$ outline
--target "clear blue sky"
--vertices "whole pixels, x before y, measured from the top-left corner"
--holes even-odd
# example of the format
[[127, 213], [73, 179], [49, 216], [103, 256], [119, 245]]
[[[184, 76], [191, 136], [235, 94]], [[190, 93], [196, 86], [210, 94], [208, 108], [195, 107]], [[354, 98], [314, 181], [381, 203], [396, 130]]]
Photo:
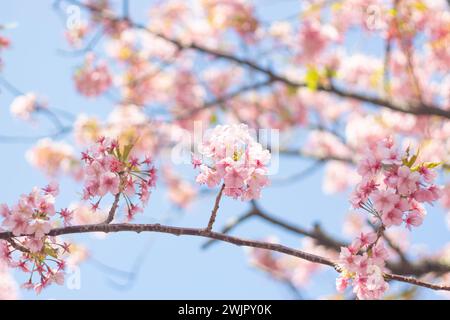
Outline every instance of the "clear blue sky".
[[[203, 240], [195, 238], [178, 238], [170, 235], [122, 233], [108, 236], [104, 241], [88, 235], [70, 238], [87, 245], [98, 260], [120, 269], [131, 270], [137, 256], [145, 252], [145, 259], [141, 262], [137, 278], [131, 285], [123, 289], [124, 278], [107, 272], [90, 261], [81, 265], [81, 290], [70, 290], [65, 287], [51, 286], [38, 297], [32, 292], [21, 291], [21, 297], [28, 299], [170, 299], [213, 299], [220, 298], [289, 299], [293, 296], [288, 289], [249, 266], [244, 249], [226, 244], [218, 244], [205, 251], [200, 248]], [[73, 68], [80, 63], [81, 57], [74, 58], [61, 55], [57, 50], [65, 47], [61, 20], [52, 9], [50, 0], [32, 1], [18, 0], [14, 1], [2, 1], [0, 5], [0, 23], [18, 22], [18, 27], [7, 31], [6, 35], [12, 40], [12, 48], [1, 55], [6, 65], [1, 75], [24, 91], [34, 91], [47, 98], [50, 106], [66, 109], [73, 113], [82, 112], [104, 116], [112, 106], [108, 99], [87, 100], [76, 94], [71, 79]], [[265, 190], [261, 204], [272, 213], [303, 226], [310, 226], [316, 221], [321, 221], [324, 228], [338, 235], [348, 204], [345, 196], [328, 196], [321, 193], [321, 183], [323, 171], [319, 171], [304, 180], [286, 187], [271, 187]], [[0, 171], [0, 202], [13, 203], [21, 193], [46, 183], [44, 175], [30, 167], [23, 154], [32, 144], [1, 144]], [[185, 226], [205, 226], [214, 198], [208, 197], [197, 203], [188, 212], [178, 212], [166, 202], [163, 189], [160, 185], [140, 222], [165, 222]], [[12, 118], [9, 113], [9, 106], [14, 96], [3, 89], [0, 94], [0, 134], [29, 135], [44, 133], [51, 129], [44, 119], [34, 126]], [[424, 243], [432, 250], [448, 241], [448, 231], [444, 223], [442, 210], [438, 208], [430, 210], [424, 226], [414, 233], [414, 241]], [[260, 222], [250, 221], [238, 228], [235, 233], [248, 238], [262, 238], [275, 234], [286, 245], [296, 246], [301, 240]], [[281, 5], [275, 5], [272, 1], [260, 0], [258, 7], [263, 16], [271, 19], [291, 16], [298, 5], [298, 1], [280, 1]], [[311, 298], [328, 293], [334, 293], [334, 271], [326, 271], [301, 293], [306, 297]], [[225, 199], [219, 213], [217, 226], [248, 209], [247, 204]], [[77, 198], [80, 187], [67, 179], [63, 179], [57, 205], [63, 208]], [[280, 177], [285, 177], [306, 167], [309, 163], [298, 159], [282, 159]], [[150, 1], [131, 1], [132, 18], [143, 21]], [[428, 291], [423, 291], [422, 298], [440, 297]], [[356, 35], [354, 41], [363, 41], [360, 35]], [[17, 278], [23, 280], [22, 275], [18, 273]]]

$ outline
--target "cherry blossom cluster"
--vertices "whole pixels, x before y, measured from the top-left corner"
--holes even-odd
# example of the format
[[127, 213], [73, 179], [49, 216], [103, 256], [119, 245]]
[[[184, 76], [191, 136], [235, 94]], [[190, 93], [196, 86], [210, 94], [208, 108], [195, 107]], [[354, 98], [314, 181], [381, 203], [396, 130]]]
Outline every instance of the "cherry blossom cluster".
[[79, 161], [73, 150], [72, 146], [65, 142], [61, 141], [55, 141], [49, 138], [45, 138], [40, 140], [26, 152], [26, 159], [32, 166], [43, 171], [47, 176], [54, 178], [60, 173], [70, 173], [78, 180], [81, 174], [81, 169]]
[[33, 112], [37, 110], [38, 104], [37, 97], [35, 93], [30, 92], [23, 95], [17, 96], [13, 101], [10, 106], [10, 111], [12, 115], [20, 119], [25, 120], [29, 120]]
[[194, 167], [199, 167], [200, 172], [196, 179], [198, 183], [205, 184], [210, 188], [216, 186], [223, 180], [224, 188], [224, 194], [235, 199], [239, 198], [244, 201], [259, 198], [261, 189], [269, 184], [267, 165], [270, 159], [270, 152], [266, 149], [252, 137], [247, 126], [243, 124], [237, 125], [220, 125], [216, 127], [199, 147], [199, 152], [203, 158], [194, 157], [193, 160]]
[[337, 291], [342, 292], [352, 283], [353, 285], [353, 291], [356, 295], [358, 299], [364, 300], [369, 299], [379, 299], [388, 290], [389, 286], [384, 278], [385, 262], [388, 257], [388, 253], [383, 243], [379, 241], [379, 236], [373, 232], [361, 233], [359, 237], [354, 240], [350, 246], [346, 247], [342, 247], [339, 257], [339, 268], [341, 268], [341, 273], [336, 282]]
[[112, 78], [108, 67], [104, 61], [98, 61], [96, 64], [94, 54], [90, 53], [86, 55], [84, 64], [81, 67], [77, 69], [74, 75], [74, 79], [77, 90], [83, 95], [89, 97], [93, 97], [98, 96], [105, 92], [111, 86], [112, 82]]
[[[136, 213], [141, 212], [148, 201], [151, 193], [151, 188], [155, 187], [156, 179], [156, 170], [153, 165], [151, 157], [147, 156], [143, 159], [139, 159], [131, 153], [134, 144], [129, 144], [122, 147], [116, 140], [109, 139], [102, 137], [86, 151], [82, 153], [82, 159], [85, 163], [84, 174], [84, 185], [83, 200], [90, 200], [97, 199], [91, 204], [94, 210], [98, 209], [101, 201], [108, 194], [115, 196], [123, 195], [127, 205], [127, 219], [132, 219]], [[133, 203], [131, 199], [134, 195], [138, 195], [141, 205]]]
[[426, 214], [423, 202], [432, 203], [440, 198], [441, 190], [433, 182], [437, 175], [433, 169], [440, 164], [428, 162], [417, 164], [418, 152], [411, 156], [409, 148], [404, 152], [400, 152], [396, 147], [392, 138], [387, 138], [370, 145], [363, 158], [359, 163], [357, 170], [362, 177], [351, 197], [351, 202], [354, 208], [361, 208], [369, 213], [371, 222], [376, 228], [377, 232], [368, 232], [362, 233], [354, 240], [350, 246], [341, 248], [339, 263], [341, 274], [337, 280], [337, 289], [342, 292], [351, 282], [353, 286], [353, 291], [359, 299], [378, 299], [389, 288], [383, 277], [385, 262], [388, 257], [388, 253], [382, 241], [382, 236], [386, 229], [392, 226], [398, 226], [404, 223], [407, 229], [421, 225]]
[[182, 208], [187, 208], [195, 199], [197, 195], [197, 191], [192, 184], [188, 181], [182, 178], [175, 173], [173, 168], [166, 166], [162, 168], [162, 175], [165, 181], [168, 190], [167, 193], [169, 200], [174, 203], [177, 207]]
[[33, 289], [38, 293], [44, 288], [53, 283], [63, 284], [65, 263], [64, 255], [69, 252], [69, 244], [64, 242], [60, 243], [56, 238], [48, 235], [52, 227], [62, 224], [66, 226], [70, 224], [72, 219], [72, 211], [63, 208], [59, 213], [55, 209], [55, 197], [60, 190], [56, 184], [51, 184], [42, 189], [35, 188], [28, 194], [22, 195], [14, 206], [10, 207], [5, 204], [0, 204], [0, 214], [3, 219], [2, 226], [5, 230], [12, 232], [14, 237], [7, 241], [0, 241], [0, 247], [1, 261], [5, 261], [9, 267], [17, 268], [30, 275], [28, 279], [23, 285], [24, 288]]
[[87, 23], [84, 21], [80, 21], [74, 25], [69, 28], [68, 29], [65, 33], [65, 37], [67, 40], [70, 46], [77, 48], [81, 46], [84, 39], [87, 35], [89, 31], [89, 27]]
[[351, 197], [351, 202], [354, 208], [362, 208], [368, 212], [386, 228], [404, 223], [408, 229], [421, 225], [426, 212], [423, 206], [425, 202], [432, 203], [440, 198], [442, 191], [437, 185], [432, 183], [438, 174], [433, 170], [440, 163], [428, 162], [416, 164], [418, 153], [410, 156], [409, 148], [402, 154], [396, 149], [392, 139], [388, 138], [378, 143], [373, 144], [359, 164], [357, 170], [362, 178]]

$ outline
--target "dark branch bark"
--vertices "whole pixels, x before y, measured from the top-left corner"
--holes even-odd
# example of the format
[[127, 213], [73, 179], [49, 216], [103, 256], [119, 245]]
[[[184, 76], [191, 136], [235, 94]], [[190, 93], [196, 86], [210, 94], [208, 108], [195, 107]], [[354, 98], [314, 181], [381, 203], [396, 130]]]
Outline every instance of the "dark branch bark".
[[113, 204], [112, 205], [108, 214], [108, 216], [104, 222], [106, 224], [107, 224], [111, 223], [114, 219], [115, 213], [118, 207], [118, 205], [120, 198], [121, 193], [119, 191], [119, 193], [115, 195]]
[[222, 184], [221, 188], [220, 188], [219, 192], [216, 197], [215, 202], [210, 218], [206, 229], [207, 231], [211, 231], [216, 218], [220, 203], [221, 198], [225, 187], [225, 184]]
[[[144, 232], [156, 232], [170, 234], [178, 236], [185, 236], [183, 235], [195, 236], [218, 240], [236, 245], [269, 250], [289, 255], [312, 262], [332, 267], [336, 270], [339, 271], [335, 263], [329, 259], [324, 257], [287, 247], [283, 245], [253, 240], [249, 240], [207, 230], [202, 228], [186, 228], [162, 225], [160, 224], [131, 224], [123, 223], [121, 224], [101, 224], [72, 226], [53, 229], [49, 232], [48, 236], [58, 236], [68, 234], [75, 234], [97, 232], [113, 233], [114, 232], [126, 232], [126, 231], [139, 233]], [[450, 286], [442, 285], [436, 285], [409, 277], [393, 274], [385, 274], [386, 279], [400, 281], [436, 290], [441, 290], [450, 291]], [[0, 239], [5, 240], [15, 238], [11, 232], [0, 232]]]

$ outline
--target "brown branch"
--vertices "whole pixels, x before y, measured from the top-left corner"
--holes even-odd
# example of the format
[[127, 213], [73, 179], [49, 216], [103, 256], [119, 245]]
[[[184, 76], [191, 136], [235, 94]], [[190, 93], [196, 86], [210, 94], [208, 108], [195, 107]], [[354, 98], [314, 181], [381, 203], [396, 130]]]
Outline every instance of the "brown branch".
[[14, 239], [15, 238], [11, 238], [7, 240], [10, 245], [15, 249], [25, 253], [29, 253], [30, 251], [29, 249], [25, 247], [21, 244], [16, 242]]
[[216, 197], [214, 206], [207, 226], [206, 231], [211, 231], [216, 218], [220, 203], [221, 198], [225, 187], [225, 184], [222, 184], [222, 185], [219, 192]]
[[305, 236], [309, 237], [315, 240], [319, 244], [335, 250], [340, 252], [340, 248], [347, 245], [345, 242], [338, 240], [332, 238], [323, 232], [319, 225], [315, 224], [314, 230], [308, 230], [273, 216], [264, 211], [253, 201], [254, 211], [255, 211], [254, 215], [259, 217], [264, 220], [272, 224], [280, 227], [288, 231]]
[[73, 129], [71, 126], [66, 126], [68, 127], [64, 127], [57, 131], [53, 133], [45, 134], [34, 136], [11, 135], [0, 135], [0, 143], [8, 144], [12, 144], [21, 143], [27, 144], [36, 142], [38, 140], [45, 138], [53, 138], [53, 139], [61, 137], [67, 134]]
[[[255, 215], [255, 210], [251, 210], [246, 213], [234, 219], [228, 223], [222, 228], [220, 232], [224, 234], [228, 234], [233, 230], [239, 225], [242, 223]], [[206, 242], [202, 245], [202, 249], [206, 249], [211, 245], [218, 241], [217, 240], [211, 239]]]
[[[58, 228], [53, 229], [47, 234], [50, 236], [58, 236], [68, 234], [76, 234], [96, 232], [103, 232], [108, 233], [129, 231], [138, 233], [145, 232], [155, 232], [171, 234], [178, 236], [186, 235], [203, 237], [222, 241], [234, 244], [240, 246], [245, 246], [270, 250], [294, 256], [312, 262], [334, 267], [334, 262], [326, 258], [287, 247], [282, 245], [251, 240], [244, 239], [223, 234], [201, 228], [188, 228], [169, 226], [158, 224], [137, 224], [119, 223], [117, 224], [103, 224], [81, 225]], [[0, 232], [0, 240], [6, 240], [16, 237], [10, 232]]]
[[[245, 239], [224, 234], [206, 230], [202, 228], [188, 228], [169, 226], [158, 224], [135, 224], [122, 223], [118, 224], [99, 224], [71, 226], [53, 229], [49, 232], [48, 236], [58, 236], [68, 234], [76, 234], [96, 232], [103, 232], [107, 233], [120, 232], [126, 232], [126, 231], [139, 233], [144, 232], [154, 232], [170, 234], [178, 236], [188, 235], [214, 239], [240, 246], [250, 247], [269, 250], [293, 256], [311, 262], [329, 266], [338, 271], [339, 269], [333, 261], [327, 258], [285, 246], [284, 245]], [[441, 290], [450, 291], [450, 286], [442, 285], [436, 285], [409, 277], [386, 273], [384, 275], [386, 279], [400, 281], [436, 290]], [[15, 238], [11, 232], [0, 232], [0, 239], [5, 240]]]

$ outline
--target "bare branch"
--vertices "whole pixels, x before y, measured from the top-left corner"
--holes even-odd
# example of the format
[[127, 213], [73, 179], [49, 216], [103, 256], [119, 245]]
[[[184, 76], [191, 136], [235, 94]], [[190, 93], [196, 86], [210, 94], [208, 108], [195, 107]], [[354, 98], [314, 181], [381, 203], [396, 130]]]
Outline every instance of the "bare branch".
[[[334, 261], [324, 257], [288, 247], [283, 245], [241, 238], [211, 231], [201, 228], [189, 228], [169, 226], [158, 224], [135, 224], [122, 223], [118, 224], [99, 224], [71, 226], [53, 229], [47, 234], [50, 236], [56, 236], [68, 234], [76, 234], [96, 232], [103, 232], [107, 233], [120, 232], [126, 232], [126, 231], [139, 233], [144, 232], [154, 232], [170, 234], [178, 236], [185, 236], [183, 235], [195, 236], [218, 240], [240, 246], [250, 247], [269, 250], [285, 254], [315, 263], [326, 265], [332, 267], [339, 272], [339, 268]], [[408, 283], [436, 290], [441, 290], [450, 291], [450, 286], [444, 285], [436, 285], [409, 277], [385, 273], [385, 278], [389, 280], [394, 280]], [[0, 232], [0, 239], [5, 240], [15, 238], [11, 232]]]
[[222, 184], [222, 185], [219, 192], [216, 197], [214, 207], [212, 211], [208, 225], [206, 229], [207, 231], [211, 231], [217, 215], [217, 210], [218, 212], [220, 201], [223, 193], [224, 187], [225, 189], [225, 184]]

